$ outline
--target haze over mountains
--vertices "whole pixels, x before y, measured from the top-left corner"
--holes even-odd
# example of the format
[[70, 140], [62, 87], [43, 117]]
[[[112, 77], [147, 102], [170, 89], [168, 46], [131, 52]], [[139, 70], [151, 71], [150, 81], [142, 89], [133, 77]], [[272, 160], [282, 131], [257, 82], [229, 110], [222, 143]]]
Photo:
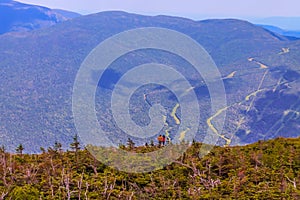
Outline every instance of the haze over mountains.
[[[17, 35], [6, 34], [0, 35], [0, 144], [13, 151], [18, 144], [22, 143], [26, 151], [31, 152], [39, 151], [40, 146], [48, 147], [56, 141], [62, 142], [64, 147], [67, 147], [76, 131], [73, 120], [72, 111], [72, 89], [76, 74], [81, 64], [90, 51], [103, 41], [111, 36], [126, 30], [143, 27], [161, 27], [175, 30], [188, 35], [202, 45], [210, 54], [216, 63], [222, 75], [226, 91], [228, 106], [216, 113], [210, 113], [209, 100], [209, 95], [205, 84], [199, 84], [195, 89], [202, 107], [200, 126], [196, 139], [201, 142], [208, 128], [213, 129], [222, 114], [227, 111], [226, 123], [222, 133], [220, 129], [213, 132], [220, 137], [219, 141], [220, 145], [228, 144], [233, 145], [250, 143], [263, 139], [268, 139], [276, 137], [299, 137], [300, 117], [300, 40], [295, 40], [272, 32], [245, 21], [231, 19], [225, 20], [211, 20], [197, 21], [181, 18], [165, 16], [150, 17], [122, 12], [105, 12], [79, 17], [69, 20], [48, 10], [49, 14], [46, 20], [51, 26]], [[111, 65], [112, 73], [108, 73], [108, 78], [99, 83], [98, 94], [102, 92], [101, 87], [115, 84], [121, 74], [135, 65], [154, 61], [171, 65], [183, 69], [189, 69], [189, 64], [177, 57], [166, 52], [154, 51], [132, 52]], [[99, 121], [105, 122], [108, 128], [114, 128], [115, 124], [110, 122], [112, 117], [109, 111], [103, 109], [108, 102], [106, 97], [98, 95], [96, 101]], [[125, 143], [128, 136], [118, 129], [112, 139], [116, 144]], [[172, 111], [177, 102], [166, 93], [164, 97], [168, 103], [166, 110]], [[28, 23], [22, 21], [19, 25], [7, 26], [1, 31], [16, 31], [23, 30], [22, 25]], [[169, 128], [176, 130], [177, 123], [169, 112], [166, 116]], [[132, 109], [141, 108], [150, 109], [143, 102], [136, 99]], [[133, 119], [147, 121], [147, 114], [139, 113], [133, 115]], [[143, 144], [145, 140], [133, 138], [136, 143]], [[157, 97], [149, 95], [150, 101], [157, 102]], [[180, 108], [176, 113], [180, 119]], [[153, 88], [162, 92], [161, 88]]]
[[293, 39], [298, 40], [300, 37], [300, 31], [294, 31], [286, 30], [279, 28], [275, 26], [265, 25], [257, 25], [260, 26], [275, 33], [289, 37], [291, 38], [289, 39]]
[[257, 24], [271, 25], [280, 27], [282, 29], [293, 31], [300, 31], [300, 26], [299, 28], [300, 21], [300, 17], [268, 17], [266, 18], [256, 19], [252, 21]]

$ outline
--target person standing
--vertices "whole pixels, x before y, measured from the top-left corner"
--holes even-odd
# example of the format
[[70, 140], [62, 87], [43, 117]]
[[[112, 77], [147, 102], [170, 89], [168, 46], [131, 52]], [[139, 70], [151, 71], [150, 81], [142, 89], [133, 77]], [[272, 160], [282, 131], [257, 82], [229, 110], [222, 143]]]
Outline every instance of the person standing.
[[163, 139], [162, 135], [159, 135], [157, 139], [158, 139], [159, 148], [162, 144]]
[[165, 144], [166, 140], [166, 136], [164, 134], [162, 137], [162, 141], [163, 147]]

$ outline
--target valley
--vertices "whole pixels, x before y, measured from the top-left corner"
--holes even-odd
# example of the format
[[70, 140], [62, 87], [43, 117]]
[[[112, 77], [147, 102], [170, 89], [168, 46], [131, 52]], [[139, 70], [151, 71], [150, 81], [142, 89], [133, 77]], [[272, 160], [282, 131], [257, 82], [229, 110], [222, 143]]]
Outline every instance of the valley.
[[[299, 124], [299, 119], [295, 113], [299, 112], [299, 63], [300, 42], [279, 35], [273, 34], [248, 22], [232, 19], [195, 21], [188, 19], [164, 16], [145, 16], [121, 12], [103, 12], [101, 13], [74, 18], [50, 27], [32, 31], [21, 37], [15, 35], [5, 34], [0, 36], [0, 60], [0, 89], [1, 110], [0, 123], [1, 144], [12, 151], [22, 142], [27, 152], [39, 152], [40, 146], [48, 146], [56, 141], [62, 141], [64, 148], [76, 131], [73, 121], [72, 112], [72, 88], [77, 71], [84, 59], [94, 47], [107, 38], [117, 33], [135, 28], [154, 26], [175, 30], [186, 34], [204, 47], [211, 56], [220, 71], [225, 88], [227, 101], [227, 106], [211, 114], [209, 102], [210, 95], [203, 80], [195, 74], [189, 64], [174, 55], [158, 51], [134, 52], [119, 60], [110, 67], [112, 71], [104, 81], [104, 86], [112, 89], [119, 77], [135, 65], [150, 62], [164, 63], [173, 67], [181, 72], [193, 84], [191, 88], [183, 92], [183, 96], [193, 91], [197, 94], [199, 105], [202, 111], [199, 124], [199, 130], [195, 137], [196, 141], [202, 141], [209, 129], [219, 137], [218, 145], [242, 145], [252, 143], [259, 140], [270, 139], [277, 137], [295, 137], [300, 136], [296, 128]], [[168, 112], [165, 116], [161, 116], [166, 124], [159, 134], [165, 134], [172, 138], [181, 122], [180, 105], [169, 92], [162, 89], [154, 89], [155, 93], [148, 91], [147, 100], [155, 102], [162, 102]], [[117, 129], [110, 137], [115, 144], [126, 143], [128, 136], [116, 128], [109, 107], [109, 97], [105, 94], [102, 100], [96, 97], [96, 106], [99, 123], [104, 125], [109, 130]], [[134, 116], [138, 125], [149, 121], [147, 114], [140, 112]], [[137, 100], [134, 109], [144, 106], [142, 110], [147, 112], [151, 105]], [[226, 112], [224, 130], [218, 130], [215, 126]], [[141, 145], [151, 140], [155, 141], [155, 137], [144, 140], [133, 138], [135, 143]], [[295, 111], [284, 115], [289, 110]], [[99, 96], [102, 91], [99, 86]]]

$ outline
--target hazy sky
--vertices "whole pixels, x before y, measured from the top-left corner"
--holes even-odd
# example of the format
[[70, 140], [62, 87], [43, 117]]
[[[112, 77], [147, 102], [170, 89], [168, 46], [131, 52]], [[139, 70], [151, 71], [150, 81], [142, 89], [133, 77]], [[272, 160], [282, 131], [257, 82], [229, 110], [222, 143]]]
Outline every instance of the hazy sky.
[[78, 12], [84, 14], [92, 13], [109, 10], [122, 10], [124, 11], [142, 14], [163, 14], [183, 16], [198, 19], [202, 17], [259, 17], [282, 16], [300, 16], [300, 0], [18, 0], [21, 2], [46, 6], [52, 8], [58, 8]]

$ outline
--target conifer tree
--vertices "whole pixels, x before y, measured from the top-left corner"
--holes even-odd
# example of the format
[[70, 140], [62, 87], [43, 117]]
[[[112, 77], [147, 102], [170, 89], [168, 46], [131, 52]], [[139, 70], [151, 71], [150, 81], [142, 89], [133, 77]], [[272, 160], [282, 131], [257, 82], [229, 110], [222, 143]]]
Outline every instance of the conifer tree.
[[22, 144], [18, 144], [20, 145], [16, 148], [16, 153], [22, 155], [23, 153], [24, 148]]
[[62, 144], [56, 141], [54, 144], [54, 150], [57, 152], [61, 152], [62, 150]]
[[70, 148], [75, 152], [77, 153], [80, 149], [80, 144], [78, 139], [78, 135], [76, 134], [73, 138], [73, 143], [70, 144]]
[[127, 143], [127, 145], [129, 149], [133, 149], [135, 145], [135, 144], [132, 139], [128, 138]]
[[78, 168], [78, 153], [80, 149], [80, 144], [78, 139], [78, 135], [76, 134], [73, 138], [73, 143], [70, 144], [70, 148], [75, 152], [75, 154], [76, 168]]

